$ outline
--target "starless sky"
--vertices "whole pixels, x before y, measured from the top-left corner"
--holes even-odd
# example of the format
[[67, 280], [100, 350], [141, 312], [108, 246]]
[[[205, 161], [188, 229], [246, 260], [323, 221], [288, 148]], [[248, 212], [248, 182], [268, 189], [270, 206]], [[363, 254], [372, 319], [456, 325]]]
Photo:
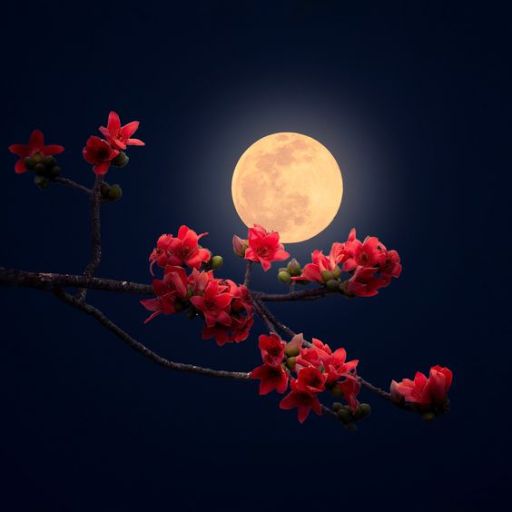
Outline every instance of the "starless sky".
[[[327, 231], [292, 250], [303, 263], [314, 248], [326, 248], [356, 226], [360, 235], [373, 234], [401, 252], [404, 274], [376, 298], [279, 305], [273, 309], [294, 329], [346, 348], [350, 357], [361, 359], [361, 372], [382, 386], [439, 362], [455, 371], [451, 414], [429, 425], [370, 396], [374, 412], [356, 435], [316, 416], [299, 426], [293, 413], [278, 410], [276, 396], [258, 398], [256, 384], [221, 382], [165, 372], [126, 348], [87, 317], [34, 290], [0, 290], [1, 340], [0, 509], [8, 511], [256, 510], [317, 509], [477, 511], [492, 510], [510, 493], [508, 378], [510, 373], [509, 266], [510, 117], [509, 16], [484, 4], [413, 2], [357, 7], [352, 2], [304, 1], [282, 2], [46, 2], [10, 3], [2, 7], [2, 147], [26, 140], [33, 127], [43, 129], [49, 142], [66, 146], [61, 163], [66, 176], [91, 183], [93, 175], [81, 158], [82, 145], [114, 108], [124, 120], [141, 120], [140, 136], [148, 146], [130, 150], [131, 165], [108, 175], [125, 189], [122, 202], [104, 207], [104, 258], [99, 275], [148, 282], [147, 258], [157, 236], [184, 223], [210, 234], [203, 242], [227, 261], [220, 275], [242, 279], [242, 265], [230, 252], [231, 235], [244, 230], [231, 202], [231, 175], [238, 158], [251, 143], [270, 132], [297, 131], [320, 140], [343, 168], [344, 194], [341, 211]], [[60, 187], [38, 192], [26, 176], [14, 176], [12, 154], [2, 151], [0, 265], [36, 270], [78, 272], [88, 259], [88, 206], [85, 197]], [[154, 349], [174, 359], [233, 369], [250, 369], [260, 362], [254, 340], [221, 348], [199, 338], [200, 324], [168, 316], [143, 327], [145, 312], [134, 297], [90, 293], [91, 300]], [[255, 289], [281, 289], [273, 273], [254, 272]]]

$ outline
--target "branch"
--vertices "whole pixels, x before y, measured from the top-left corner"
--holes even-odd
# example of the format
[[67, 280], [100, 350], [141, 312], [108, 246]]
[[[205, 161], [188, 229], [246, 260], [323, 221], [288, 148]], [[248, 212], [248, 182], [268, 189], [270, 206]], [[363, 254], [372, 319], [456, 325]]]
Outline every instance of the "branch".
[[91, 195], [93, 191], [91, 189], [84, 186], [70, 179], [63, 177], [56, 177], [51, 180], [51, 181], [65, 186], [71, 188], [78, 190], [87, 194], [87, 195]]
[[103, 278], [91, 277], [80, 275], [38, 272], [31, 272], [14, 269], [7, 269], [0, 266], [0, 286], [16, 286], [47, 290], [51, 290], [57, 287], [66, 287], [83, 288], [114, 292], [144, 295], [152, 295], [154, 292], [151, 285]]
[[294, 291], [284, 294], [271, 294], [263, 292], [253, 292], [254, 295], [258, 300], [268, 302], [279, 302], [305, 300], [314, 300], [329, 295], [343, 295], [347, 296], [344, 292], [338, 289], [334, 290], [331, 290], [326, 287], [320, 287], [316, 288], [298, 291]]
[[[95, 184], [90, 197], [91, 205], [90, 215], [91, 227], [91, 258], [84, 271], [84, 276], [89, 277], [93, 276], [101, 261], [102, 252], [101, 239], [101, 219], [100, 215], [101, 203], [101, 186], [103, 179], [101, 176], [96, 176]], [[87, 292], [87, 288], [82, 288], [77, 293], [77, 297], [82, 300], [85, 300]]]
[[250, 282], [252, 265], [252, 261], [247, 261], [245, 270], [244, 279], [243, 285], [247, 287], [248, 287]]
[[130, 347], [152, 361], [170, 370], [236, 380], [249, 380], [249, 373], [245, 372], [218, 370], [203, 367], [191, 364], [172, 361], [165, 358], [154, 352], [131, 336], [108, 318], [103, 312], [82, 300], [67, 293], [62, 290], [56, 289], [54, 294], [62, 301], [80, 310], [96, 319], [99, 323], [112, 332]]

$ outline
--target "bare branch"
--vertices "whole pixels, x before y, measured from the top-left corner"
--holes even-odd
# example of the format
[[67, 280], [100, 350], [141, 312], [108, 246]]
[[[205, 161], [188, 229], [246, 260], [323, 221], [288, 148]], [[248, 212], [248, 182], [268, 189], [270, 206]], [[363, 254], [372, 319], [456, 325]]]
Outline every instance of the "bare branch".
[[236, 380], [249, 380], [249, 374], [245, 372], [218, 370], [203, 367], [191, 364], [172, 361], [165, 358], [154, 352], [131, 336], [108, 318], [103, 312], [89, 304], [61, 290], [55, 290], [55, 295], [61, 300], [91, 316], [107, 329], [111, 331], [131, 348], [140, 353], [152, 361], [170, 370]]
[[92, 195], [92, 190], [70, 179], [63, 177], [58, 176], [52, 179], [52, 183], [57, 183], [65, 186], [71, 188], [78, 190], [88, 195]]

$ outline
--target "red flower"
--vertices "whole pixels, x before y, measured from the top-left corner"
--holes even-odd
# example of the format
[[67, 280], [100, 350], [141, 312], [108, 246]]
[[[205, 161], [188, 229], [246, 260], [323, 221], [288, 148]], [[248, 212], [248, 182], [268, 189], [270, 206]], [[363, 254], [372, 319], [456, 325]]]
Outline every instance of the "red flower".
[[385, 287], [391, 282], [391, 277], [388, 275], [378, 273], [378, 268], [358, 266], [353, 275], [348, 281], [346, 287], [347, 294], [362, 297], [368, 297], [377, 295], [380, 288]]
[[147, 323], [160, 314], [173, 314], [183, 309], [187, 294], [187, 277], [183, 268], [179, 267], [168, 267], [163, 280], [154, 279], [152, 284], [156, 297], [140, 301], [143, 306], [153, 313], [144, 321]]
[[428, 378], [421, 372], [416, 372], [414, 380], [404, 379], [400, 382], [392, 381], [390, 390], [392, 397], [396, 400], [403, 400], [406, 402], [421, 405], [442, 405], [446, 403], [448, 391], [452, 383], [453, 375], [450, 369], [436, 365], [430, 369], [429, 377]]
[[238, 343], [246, 340], [254, 321], [253, 316], [253, 306], [246, 287], [242, 285], [236, 285], [232, 280], [217, 280], [226, 292], [230, 294], [232, 298], [229, 307], [226, 311], [230, 317], [230, 323], [226, 325], [218, 322], [210, 326], [206, 325], [202, 334], [202, 339], [207, 339], [214, 337], [219, 346], [232, 342]]
[[113, 159], [117, 157], [119, 153], [119, 150], [112, 148], [108, 142], [96, 136], [90, 136], [82, 152], [84, 158], [89, 164], [93, 165], [93, 172], [97, 175], [105, 175], [108, 171], [111, 165]]
[[194, 307], [200, 311], [204, 316], [207, 327], [212, 327], [218, 323], [227, 326], [231, 325], [231, 318], [227, 310], [232, 300], [232, 295], [226, 292], [226, 287], [220, 285], [218, 280], [210, 280], [207, 285], [202, 296], [191, 296], [190, 301]]
[[264, 271], [269, 270], [272, 262], [286, 260], [290, 255], [284, 250], [284, 246], [279, 243], [279, 234], [276, 232], [267, 232], [262, 226], [256, 225], [248, 230], [248, 247], [245, 252], [245, 259], [260, 263]]
[[400, 260], [400, 256], [396, 250], [387, 251], [386, 258], [382, 265], [380, 269], [381, 273], [392, 277], [397, 278], [401, 275], [402, 267]]
[[258, 344], [263, 362], [268, 365], [273, 366], [277, 366], [281, 364], [283, 360], [285, 351], [285, 344], [277, 334], [273, 333], [269, 335], [260, 335]]
[[313, 394], [317, 394], [325, 390], [325, 384], [327, 379], [327, 375], [326, 375], [317, 368], [309, 367], [301, 369], [298, 373], [297, 378], [296, 388], [302, 391]]
[[283, 393], [286, 391], [288, 384], [288, 374], [282, 365], [275, 366], [266, 364], [264, 364], [254, 369], [250, 374], [250, 378], [260, 380], [259, 395], [265, 395], [275, 390], [279, 393]]
[[341, 393], [354, 413], [355, 412], [359, 404], [357, 397], [361, 388], [360, 382], [356, 376], [351, 375], [347, 375], [335, 384], [333, 391]]
[[28, 144], [13, 144], [8, 147], [10, 152], [19, 156], [20, 157], [15, 164], [15, 173], [20, 174], [26, 172], [25, 158], [29, 157], [37, 153], [39, 153], [45, 156], [53, 155], [62, 153], [64, 151], [64, 147], [60, 145], [45, 145], [44, 140], [44, 133], [40, 130], [34, 130], [30, 136]]
[[135, 133], [139, 126], [139, 121], [133, 121], [123, 126], [122, 127], [119, 116], [116, 112], [112, 111], [109, 114], [107, 127], [100, 126], [99, 130], [113, 148], [120, 150], [125, 150], [128, 145], [141, 146], [145, 146], [144, 142], [138, 139], [130, 138]]
[[321, 415], [322, 413], [322, 407], [320, 402], [315, 394], [300, 389], [299, 385], [297, 380], [291, 380], [291, 392], [280, 401], [279, 408], [286, 410], [297, 408], [297, 416], [300, 423], [303, 423], [307, 418], [312, 409], [316, 414]]
[[316, 281], [322, 284], [332, 279], [339, 277], [341, 271], [337, 264], [332, 252], [328, 256], [324, 255], [322, 251], [316, 250], [311, 254], [312, 262], [305, 265], [300, 276], [291, 278], [294, 280]]
[[199, 246], [198, 241], [208, 233], [198, 234], [184, 224], [179, 228], [177, 238], [169, 234], [165, 234], [160, 236], [157, 242], [157, 246], [152, 252], [149, 257], [151, 273], [155, 263], [159, 266], [163, 268], [168, 265], [180, 265], [184, 264], [192, 268], [198, 269], [203, 263], [207, 263], [211, 258], [210, 251]]

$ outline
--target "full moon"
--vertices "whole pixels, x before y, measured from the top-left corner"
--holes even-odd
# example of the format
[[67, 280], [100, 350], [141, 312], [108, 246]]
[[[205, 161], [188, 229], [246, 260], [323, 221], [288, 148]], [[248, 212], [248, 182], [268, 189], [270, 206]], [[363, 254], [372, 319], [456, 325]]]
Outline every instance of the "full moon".
[[232, 196], [235, 208], [242, 221], [249, 227], [258, 224], [269, 230], [278, 231], [282, 242], [289, 243], [305, 241], [320, 233], [332, 222], [340, 207], [343, 193], [343, 185], [341, 171], [335, 159], [326, 147], [316, 140], [306, 135], [290, 132], [280, 132], [263, 137], [251, 145], [241, 156], [235, 168], [232, 179]]

